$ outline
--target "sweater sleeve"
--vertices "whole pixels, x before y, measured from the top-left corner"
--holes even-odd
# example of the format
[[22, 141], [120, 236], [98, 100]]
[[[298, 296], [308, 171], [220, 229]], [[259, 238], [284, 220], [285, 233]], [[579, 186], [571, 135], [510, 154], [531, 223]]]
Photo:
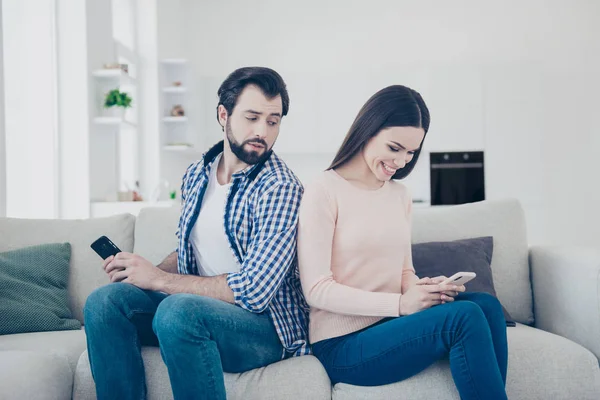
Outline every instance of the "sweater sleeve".
[[322, 183], [318, 182], [306, 188], [300, 208], [298, 232], [298, 263], [302, 287], [307, 302], [311, 307], [335, 313], [349, 315], [381, 317], [399, 317], [399, 310], [400, 294], [394, 293], [371, 292], [341, 284], [335, 281], [331, 268], [334, 233], [336, 228], [337, 208], [334, 201], [329, 196], [325, 187]]

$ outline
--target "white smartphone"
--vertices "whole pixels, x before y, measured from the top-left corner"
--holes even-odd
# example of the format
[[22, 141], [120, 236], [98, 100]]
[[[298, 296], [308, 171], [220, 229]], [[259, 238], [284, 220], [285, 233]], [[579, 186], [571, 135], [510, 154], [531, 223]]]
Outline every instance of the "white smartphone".
[[451, 284], [452, 285], [456, 285], [458, 286], [463, 285], [476, 277], [476, 274], [473, 272], [458, 272], [445, 280], [441, 284], [447, 285]]

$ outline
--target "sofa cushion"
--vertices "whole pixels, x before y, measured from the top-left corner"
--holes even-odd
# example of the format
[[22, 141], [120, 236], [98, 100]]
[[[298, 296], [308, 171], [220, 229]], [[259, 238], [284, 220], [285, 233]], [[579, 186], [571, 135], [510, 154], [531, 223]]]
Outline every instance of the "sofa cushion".
[[528, 260], [528, 249], [524, 213], [518, 201], [514, 200], [497, 200], [447, 207], [413, 208], [413, 228], [412, 237], [413, 243], [460, 240], [477, 237], [490, 236], [494, 238], [494, 252], [491, 266], [496, 292], [500, 301], [515, 321], [527, 324], [533, 324], [532, 294]]
[[0, 399], [55, 400], [70, 400], [73, 386], [73, 374], [67, 362], [63, 357], [56, 355], [22, 351], [0, 351]]
[[26, 333], [0, 336], [0, 351], [16, 350], [23, 351], [30, 351], [39, 353], [54, 354], [65, 358], [74, 372], [80, 356], [86, 348], [86, 336], [84, 330], [80, 329], [81, 330]]
[[[420, 277], [430, 277], [443, 276], [450, 277], [459, 272], [473, 272], [477, 274], [476, 278], [465, 285], [467, 292], [482, 292], [497, 297], [490, 265], [493, 257], [493, 237], [484, 237], [445, 242], [433, 242], [414, 244], [412, 248], [413, 263], [416, 273]], [[503, 306], [504, 317], [507, 323], [512, 323], [512, 318]]]
[[[567, 399], [590, 400], [600, 398], [600, 369], [596, 357], [589, 351], [581, 346], [562, 337], [517, 323], [515, 328], [508, 329], [509, 355], [509, 366], [507, 380], [507, 397], [512, 400], [554, 399]], [[419, 374], [401, 382], [377, 387], [362, 387], [345, 384], [336, 384], [333, 391], [333, 400], [400, 399], [460, 399], [454, 384], [447, 359], [438, 362]]]
[[0, 316], [0, 335], [20, 333], [80, 329], [82, 324], [73, 318], [70, 310], [67, 287], [68, 283], [69, 263], [71, 252], [69, 243], [57, 243], [26, 247], [21, 249], [0, 253]]
[[[225, 382], [228, 399], [258, 400], [295, 399], [326, 400], [331, 399], [331, 385], [326, 373], [318, 360], [312, 356], [303, 356], [278, 362], [263, 368], [253, 370], [240, 374], [225, 373]], [[162, 360], [158, 347], [142, 347], [142, 353], [146, 375], [147, 389], [147, 399], [152, 400], [164, 400], [173, 399], [167, 368]], [[85, 400], [96, 399], [94, 382], [92, 378], [87, 353], [86, 351], [80, 358], [75, 375], [73, 400]]]
[[173, 206], [168, 208], [152, 207], [143, 208], [137, 217], [135, 231], [135, 241], [134, 252], [146, 258], [156, 265], [163, 261], [166, 256], [177, 250], [178, 240], [176, 234], [180, 212], [180, 206]]
[[90, 244], [101, 235], [106, 235], [123, 251], [131, 252], [133, 248], [133, 237], [135, 218], [130, 213], [111, 217], [83, 220], [46, 220], [6, 218], [0, 218], [0, 252], [46, 243], [67, 242], [71, 244], [71, 257], [69, 275], [69, 292], [70, 308], [74, 317], [83, 323], [83, 307], [88, 295], [96, 288], [109, 282], [108, 277], [101, 268], [102, 264], [101, 258], [90, 248]]
[[[413, 243], [459, 240], [478, 237], [490, 236], [494, 237], [494, 253], [491, 265], [495, 289], [499, 299], [514, 321], [529, 324], [533, 324], [532, 297], [531, 284], [529, 276], [528, 251], [524, 214], [518, 200], [500, 200], [475, 203], [449, 207], [413, 208]], [[156, 264], [160, 262], [170, 253], [176, 249], [177, 243], [176, 230], [179, 217], [179, 206], [168, 208], [146, 208], [141, 211], [136, 222], [135, 239], [135, 252], [147, 258]]]

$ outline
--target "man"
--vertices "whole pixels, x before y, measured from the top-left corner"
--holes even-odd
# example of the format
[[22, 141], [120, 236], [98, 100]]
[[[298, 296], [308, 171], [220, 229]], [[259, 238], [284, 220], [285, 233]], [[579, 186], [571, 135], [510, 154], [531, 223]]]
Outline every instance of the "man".
[[241, 372], [267, 365], [287, 357], [308, 354], [308, 309], [301, 291], [296, 263], [296, 239], [297, 215], [303, 189], [301, 183], [271, 149], [279, 134], [281, 120], [288, 113], [289, 99], [283, 78], [272, 69], [255, 67], [237, 69], [224, 81], [218, 91], [217, 117], [227, 139], [217, 144], [187, 169], [182, 182], [182, 210], [178, 229], [179, 247], [156, 267], [138, 255], [123, 252], [107, 259], [103, 266], [112, 283], [93, 292], [87, 300], [84, 311], [89, 357], [98, 399], [145, 399], [146, 387], [140, 347], [144, 345], [159, 345], [162, 357], [167, 367], [175, 399], [226, 399], [223, 372]]

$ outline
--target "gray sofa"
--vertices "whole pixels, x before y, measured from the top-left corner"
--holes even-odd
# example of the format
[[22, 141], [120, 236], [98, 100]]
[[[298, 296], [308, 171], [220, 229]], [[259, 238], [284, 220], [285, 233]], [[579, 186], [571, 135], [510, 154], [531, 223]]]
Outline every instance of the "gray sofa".
[[[524, 213], [516, 200], [484, 202], [456, 207], [414, 209], [413, 242], [452, 240], [489, 235], [494, 236], [494, 252], [492, 266], [497, 293], [504, 306], [520, 324], [508, 329], [509, 349], [508, 394], [510, 399], [600, 399], [600, 393], [600, 252], [588, 249], [527, 247]], [[90, 250], [89, 244], [101, 235], [108, 235], [123, 251], [134, 251], [157, 263], [176, 247], [175, 231], [179, 209], [149, 209], [143, 209], [137, 219], [130, 215], [86, 220], [40, 220], [0, 219], [0, 252], [41, 243], [69, 242], [73, 245], [69, 286], [71, 307], [75, 317], [82, 321], [82, 306], [92, 290], [108, 282], [97, 255]], [[84, 328], [79, 331], [32, 333], [0, 336], [0, 399], [95, 399], [95, 393], [87, 356]], [[405, 381], [381, 387], [359, 387], [340, 383], [332, 388], [325, 372], [315, 357], [307, 356], [281, 362], [241, 374], [225, 374], [228, 399], [432, 399], [459, 399], [446, 360], [440, 361], [421, 373]], [[143, 348], [149, 399], [172, 399], [167, 371], [157, 348]]]

